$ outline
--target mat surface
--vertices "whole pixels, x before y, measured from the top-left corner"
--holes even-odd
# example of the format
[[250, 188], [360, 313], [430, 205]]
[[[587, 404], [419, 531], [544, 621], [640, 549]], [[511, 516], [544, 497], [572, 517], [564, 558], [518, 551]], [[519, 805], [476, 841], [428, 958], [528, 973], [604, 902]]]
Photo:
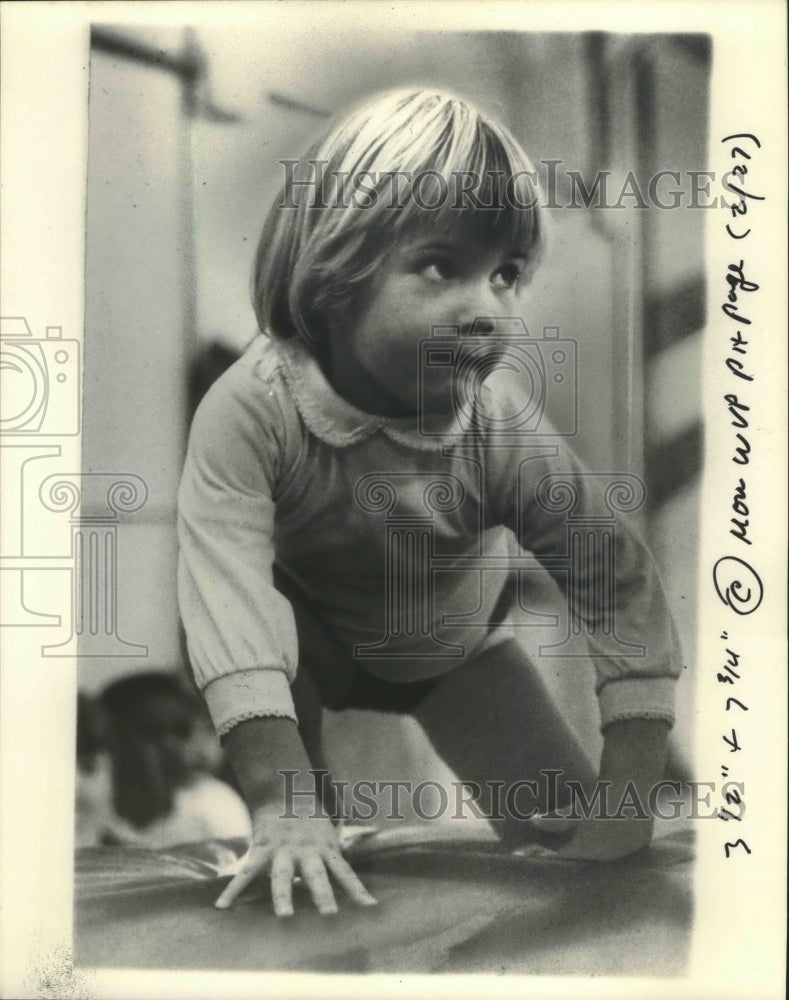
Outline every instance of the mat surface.
[[692, 835], [686, 829], [657, 838], [647, 850], [620, 862], [599, 865], [510, 852], [495, 842], [406, 827], [385, 830], [357, 841], [348, 856], [380, 906], [362, 911], [341, 899], [339, 915], [324, 919], [316, 914], [305, 890], [296, 887], [296, 917], [281, 922], [272, 915], [267, 883], [263, 880], [230, 911], [217, 911], [212, 906], [244, 846], [236, 840], [185, 845], [162, 853], [123, 847], [82, 849], [77, 855], [75, 891], [75, 965], [86, 967], [339, 972], [471, 972], [569, 975], [681, 975], [685, 967], [692, 920]]

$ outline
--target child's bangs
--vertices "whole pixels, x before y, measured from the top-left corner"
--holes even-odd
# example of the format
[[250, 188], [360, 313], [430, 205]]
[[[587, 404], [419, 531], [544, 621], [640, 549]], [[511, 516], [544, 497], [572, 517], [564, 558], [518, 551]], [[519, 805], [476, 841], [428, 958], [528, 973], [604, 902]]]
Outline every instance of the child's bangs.
[[396, 226], [398, 239], [429, 235], [439, 237], [453, 238], [494, 245], [524, 258], [530, 258], [539, 251], [541, 242], [538, 217], [528, 205], [535, 195], [527, 189], [516, 194], [521, 203], [498, 200], [499, 177], [482, 175], [482, 183], [478, 189], [480, 205], [472, 205], [466, 198], [458, 204], [446, 201], [430, 211], [413, 201], [404, 207]]
[[541, 239], [536, 175], [526, 155], [509, 135], [494, 129], [478, 115], [471, 128], [452, 125], [454, 142], [437, 143], [419, 171], [414, 172], [401, 200], [394, 226], [399, 238], [427, 233], [494, 243], [529, 258], [539, 250]]

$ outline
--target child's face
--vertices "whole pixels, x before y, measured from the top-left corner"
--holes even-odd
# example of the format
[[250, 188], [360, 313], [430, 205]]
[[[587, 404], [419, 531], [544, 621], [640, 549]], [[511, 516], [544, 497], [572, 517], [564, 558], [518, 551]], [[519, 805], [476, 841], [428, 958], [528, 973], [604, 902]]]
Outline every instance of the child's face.
[[450, 366], [419, 371], [419, 345], [436, 325], [458, 327], [461, 335], [469, 333], [478, 318], [492, 321], [476, 327], [475, 333], [495, 333], [495, 319], [518, 315], [517, 285], [526, 263], [516, 251], [487, 240], [425, 236], [416, 237], [400, 244], [382, 266], [359, 310], [347, 326], [330, 331], [331, 379], [334, 388], [351, 403], [368, 412], [390, 416], [412, 415], [418, 411], [420, 377], [422, 382], [422, 406], [425, 411], [436, 414], [451, 412]]

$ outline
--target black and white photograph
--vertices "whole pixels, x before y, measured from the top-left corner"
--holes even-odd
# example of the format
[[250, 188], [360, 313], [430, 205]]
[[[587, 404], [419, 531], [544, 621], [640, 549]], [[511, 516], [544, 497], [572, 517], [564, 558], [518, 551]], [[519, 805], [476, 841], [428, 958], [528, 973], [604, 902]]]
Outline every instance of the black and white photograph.
[[765, 997], [783, 996], [786, 847], [786, 10], [771, 0], [753, 3], [746, 22], [728, 5], [314, 2], [3, 5], [2, 475], [2, 963], [8, 996], [47, 997], [457, 995]]

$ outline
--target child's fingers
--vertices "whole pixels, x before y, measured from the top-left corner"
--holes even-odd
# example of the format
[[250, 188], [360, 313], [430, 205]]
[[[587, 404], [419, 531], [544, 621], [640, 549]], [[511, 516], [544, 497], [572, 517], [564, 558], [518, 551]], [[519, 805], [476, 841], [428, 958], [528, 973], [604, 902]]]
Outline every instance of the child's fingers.
[[364, 906], [374, 905], [378, 902], [366, 889], [347, 861], [340, 855], [328, 852], [324, 857], [325, 862], [332, 874], [347, 894], [354, 902]]
[[269, 848], [250, 853], [239, 872], [226, 887], [215, 903], [216, 908], [223, 909], [229, 908], [251, 883], [270, 865], [271, 893], [274, 912], [277, 917], [293, 916], [294, 911], [292, 892], [296, 863], [320, 914], [325, 916], [337, 913], [338, 908], [328, 874], [327, 867], [352, 900], [361, 905], [374, 905], [377, 901], [367, 891], [350, 866], [341, 855], [329, 848], [323, 857], [320, 849], [316, 847], [304, 851], [295, 858], [291, 850], [273, 850]]
[[309, 889], [317, 909], [321, 915], [332, 915], [337, 913], [338, 909], [331, 885], [321, 856], [317, 849], [302, 855], [299, 862], [301, 874]]
[[227, 909], [249, 885], [265, 870], [271, 854], [270, 850], [256, 852], [250, 852], [240, 871], [231, 881], [214, 904], [216, 908]]
[[294, 865], [290, 852], [280, 851], [274, 855], [271, 867], [271, 889], [274, 912], [277, 917], [283, 917], [292, 916], [294, 912], [292, 896], [294, 869]]

